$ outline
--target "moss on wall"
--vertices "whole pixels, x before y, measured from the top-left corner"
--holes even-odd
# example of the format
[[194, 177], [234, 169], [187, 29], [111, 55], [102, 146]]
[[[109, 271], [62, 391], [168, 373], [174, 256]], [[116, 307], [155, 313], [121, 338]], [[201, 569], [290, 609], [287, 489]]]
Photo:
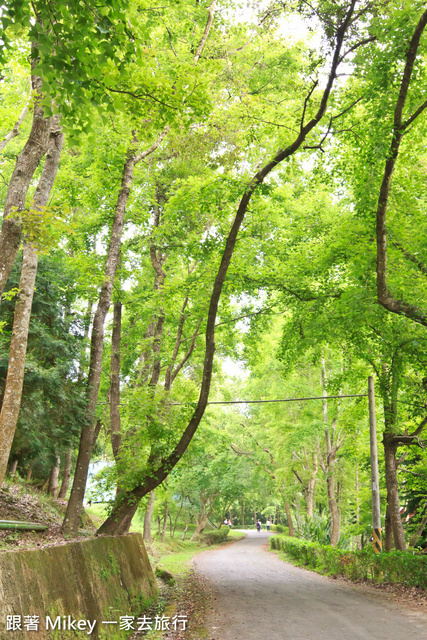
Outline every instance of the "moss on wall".
[[[140, 533], [122, 536], [98, 538], [42, 549], [0, 552], [0, 639], [25, 640], [92, 638], [110, 638], [114, 640], [127, 637], [129, 633], [120, 629], [120, 624], [102, 624], [102, 621], [119, 622], [120, 616], [137, 616], [156, 596], [156, 582]], [[7, 630], [7, 615], [21, 616], [34, 615], [39, 616], [39, 631], [21, 630]], [[68, 629], [68, 615], [73, 620], [97, 621], [92, 633], [88, 636], [88, 626], [80, 630]], [[46, 615], [54, 621], [60, 615], [61, 629], [46, 629]]]

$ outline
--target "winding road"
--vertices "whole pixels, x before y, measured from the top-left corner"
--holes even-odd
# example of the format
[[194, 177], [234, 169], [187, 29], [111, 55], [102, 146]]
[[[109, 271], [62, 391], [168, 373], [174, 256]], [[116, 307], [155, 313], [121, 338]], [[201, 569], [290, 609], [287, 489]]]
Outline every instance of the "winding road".
[[323, 638], [332, 640], [427, 640], [427, 617], [425, 613], [415, 612], [393, 603], [387, 595], [373, 588], [353, 585], [325, 577], [282, 561], [268, 550], [268, 532], [250, 531], [245, 539], [218, 550], [204, 552], [194, 559], [194, 565], [197, 572], [207, 578], [213, 593], [213, 608], [208, 617], [209, 640], [319, 640]]

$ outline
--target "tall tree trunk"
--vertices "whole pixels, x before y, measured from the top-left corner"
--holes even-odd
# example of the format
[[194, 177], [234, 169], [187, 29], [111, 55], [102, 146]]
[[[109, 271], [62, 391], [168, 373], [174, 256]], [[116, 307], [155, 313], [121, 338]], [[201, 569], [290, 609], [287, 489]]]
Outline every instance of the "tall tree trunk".
[[11, 178], [9, 183], [5, 201], [2, 227], [0, 235], [0, 300], [18, 252], [21, 240], [22, 226], [19, 215], [14, 217], [14, 212], [24, 212], [27, 193], [35, 172], [47, 150], [49, 141], [49, 130], [51, 122], [49, 118], [43, 118], [44, 111], [41, 102], [42, 96], [40, 92], [42, 82], [40, 78], [32, 75], [32, 87], [37, 96], [34, 104], [32, 126], [27, 142], [19, 155]]
[[79, 382], [82, 382], [84, 378], [85, 363], [86, 357], [86, 348], [91, 322], [93, 302], [88, 299], [86, 312], [83, 321], [84, 326], [83, 345], [80, 355], [77, 378]]
[[359, 473], [358, 464], [356, 464], [355, 473], [355, 482], [356, 504], [356, 522], [359, 526], [360, 522], [360, 508], [359, 487]]
[[60, 490], [58, 496], [59, 499], [65, 500], [68, 490], [71, 472], [72, 449], [70, 446], [65, 453], [65, 459], [64, 464], [63, 477]]
[[56, 457], [55, 463], [51, 470], [50, 474], [49, 481], [48, 493], [54, 497], [57, 497], [59, 489], [59, 480], [60, 462], [60, 458]]
[[385, 549], [387, 553], [393, 549], [393, 534], [391, 522], [390, 511], [389, 505], [387, 503], [386, 507], [385, 520]]
[[[355, 483], [356, 505], [356, 524], [359, 525], [360, 523], [360, 503], [359, 488], [360, 490], [359, 483], [359, 472], [358, 465], [356, 462], [355, 475]], [[360, 539], [360, 544], [358, 541], [356, 549], [357, 548], [363, 548], [362, 546], [362, 542]]]
[[124, 166], [121, 187], [117, 201], [104, 273], [104, 277], [93, 322], [91, 341], [90, 360], [87, 387], [87, 403], [83, 427], [82, 429], [74, 479], [62, 529], [65, 534], [77, 534], [82, 510], [90, 461], [95, 440], [95, 419], [101, 375], [105, 320], [110, 306], [113, 285], [120, 254], [120, 249], [126, 205], [129, 197], [135, 163], [135, 154], [133, 149], [129, 152]]
[[326, 455], [325, 462], [320, 462], [326, 478], [328, 505], [331, 526], [330, 535], [330, 545], [335, 546], [338, 544], [340, 536], [340, 513], [338, 507], [335, 488], [335, 460], [340, 444], [335, 435], [337, 418], [333, 420], [331, 428], [329, 428], [328, 420], [327, 401], [327, 384], [326, 365], [323, 357], [321, 361], [322, 367], [323, 403], [323, 417]]
[[398, 158], [401, 141], [412, 126], [415, 119], [421, 115], [426, 107], [426, 103], [422, 104], [408, 119], [408, 108], [406, 104], [408, 92], [412, 92], [411, 88], [411, 80], [413, 85], [417, 77], [413, 72], [417, 68], [416, 61], [421, 38], [427, 25], [427, 8], [420, 17], [409, 41], [404, 44], [406, 62], [401, 78], [400, 87], [395, 104], [393, 119], [388, 120], [393, 123], [393, 128], [390, 132], [390, 147], [386, 155], [386, 160], [378, 199], [376, 215], [377, 263], [377, 302], [393, 313], [409, 318], [427, 327], [427, 314], [417, 306], [402, 299], [401, 293], [398, 299], [394, 297], [388, 286], [387, 279], [388, 274], [387, 265], [387, 209], [395, 164]]
[[295, 537], [295, 531], [293, 523], [291, 509], [288, 501], [285, 501], [285, 510], [289, 531], [289, 536], [294, 537]]
[[[29, 324], [37, 270], [38, 258], [36, 249], [30, 241], [24, 241], [23, 260], [17, 300], [15, 308], [9, 356], [9, 362], [3, 401], [0, 416], [0, 440], [2, 444], [0, 451], [0, 487], [3, 481], [19, 414], [24, 376]], [[59, 125], [59, 119], [55, 116], [52, 120], [47, 155], [42, 172], [34, 197], [33, 205], [35, 209], [41, 209], [46, 206], [57, 172], [63, 141], [63, 135]]]
[[8, 468], [8, 475], [11, 477], [15, 476], [17, 468], [18, 460], [16, 457], [15, 459], [10, 462]]
[[[87, 306], [83, 321], [84, 330], [83, 339], [83, 346], [80, 353], [79, 363], [78, 364], [77, 379], [80, 384], [83, 381], [84, 377], [86, 346], [90, 328], [92, 311], [93, 306], [92, 301], [88, 300], [87, 302]], [[58, 498], [64, 500], [66, 499], [71, 477], [72, 453], [72, 448], [71, 446], [66, 450], [65, 457], [63, 475], [60, 491], [59, 490]]]
[[313, 462], [310, 468], [310, 475], [305, 493], [306, 500], [307, 516], [310, 520], [313, 517], [315, 488], [318, 470], [318, 461], [316, 453], [314, 451], [313, 456]]
[[165, 500], [164, 513], [164, 519], [161, 537], [161, 543], [165, 543], [166, 532], [167, 528], [168, 516], [168, 502], [169, 501]]
[[329, 470], [327, 481], [327, 488], [328, 502], [329, 510], [331, 518], [331, 537], [330, 544], [335, 547], [338, 544], [340, 536], [340, 515], [335, 495], [335, 481], [334, 470], [333, 466]]
[[0, 487], [2, 483], [7, 467], [7, 463], [15, 432], [20, 409], [24, 376], [28, 333], [38, 260], [36, 251], [31, 244], [25, 242], [18, 297], [15, 308], [11, 342], [9, 354], [9, 362], [4, 395], [0, 416], [0, 440], [2, 444], [0, 451]]
[[383, 439], [385, 462], [385, 468], [387, 492], [387, 506], [389, 510], [391, 528], [393, 535], [395, 549], [405, 551], [406, 547], [404, 532], [400, 512], [399, 496], [397, 474], [397, 466], [396, 455], [397, 445], [390, 442], [385, 433]]
[[397, 550], [406, 550], [406, 546], [403, 527], [400, 513], [399, 494], [397, 471], [398, 464], [396, 458], [397, 449], [400, 444], [396, 440], [397, 422], [398, 418], [397, 409], [397, 403], [401, 372], [401, 364], [399, 353], [396, 353], [390, 365], [383, 363], [380, 381], [383, 398], [384, 418], [384, 432], [382, 441], [384, 450], [385, 476], [387, 493], [386, 524], [386, 550], [391, 550], [391, 537], [393, 537], [394, 545]]
[[188, 519], [186, 518], [183, 534], [181, 540], [184, 541], [185, 539], [186, 534], [188, 529]]
[[124, 495], [119, 495], [110, 515], [99, 529], [98, 534], [118, 534], [123, 528], [123, 521], [134, 508], [134, 503], [162, 483], [184, 454], [196, 431], [204, 414], [209, 397], [215, 348], [215, 329], [218, 307], [224, 283], [236, 244], [239, 231], [246, 214], [253, 195], [271, 172], [281, 163], [292, 156], [302, 147], [308, 135], [318, 124], [325, 114], [341, 58], [341, 51], [347, 35], [347, 31], [354, 20], [356, 0], [351, 0], [347, 10], [340, 20], [334, 35], [334, 48], [329, 72], [316, 110], [311, 119], [305, 122], [307, 104], [313, 92], [313, 86], [305, 100], [299, 129], [293, 142], [283, 149], [279, 149], [273, 158], [260, 168], [247, 184], [239, 204], [228, 235], [214, 282], [207, 317], [205, 352], [201, 385], [197, 405], [180, 439], [169, 454], [163, 458], [155, 470], [150, 466], [142, 478], [140, 484]]
[[122, 437], [121, 432], [120, 405], [120, 378], [121, 354], [120, 350], [121, 346], [121, 328], [122, 304], [119, 300], [114, 303], [111, 355], [111, 365], [110, 369], [111, 373], [110, 384], [110, 418], [111, 440], [112, 448], [115, 461], [117, 464], [119, 460]]
[[150, 492], [150, 498], [145, 512], [144, 519], [143, 537], [144, 541], [150, 543], [152, 542], [151, 525], [152, 517], [154, 508], [155, 500], [155, 492], [154, 490]]
[[208, 515], [206, 509], [206, 504], [202, 504], [202, 511], [200, 515], [196, 517], [196, 528], [191, 538], [191, 540], [195, 539], [196, 538], [198, 534], [202, 533], [205, 528], [207, 524], [208, 519]]
[[[104, 272], [104, 277], [93, 322], [92, 330], [89, 371], [87, 385], [87, 402], [73, 484], [62, 528], [64, 534], [77, 534], [79, 526], [87, 480], [89, 466], [93, 448], [96, 441], [96, 432], [95, 428], [96, 412], [101, 375], [105, 320], [110, 306], [114, 280], [120, 258], [120, 250], [126, 206], [128, 201], [135, 165], [141, 160], [155, 151], [167, 134], [168, 128], [162, 132], [157, 140], [147, 151], [137, 154], [135, 147], [138, 140], [133, 140], [133, 145], [128, 151], [123, 170], [121, 186], [116, 205], [110, 240]], [[137, 503], [130, 519], [125, 518], [128, 527], [139, 503]]]
[[171, 525], [171, 538], [175, 537], [174, 536], [177, 525], [183, 506], [183, 499], [181, 499], [180, 507], [176, 515], [175, 520], [172, 528], [172, 522]]
[[26, 482], [29, 483], [31, 479], [32, 475], [32, 465], [30, 464], [27, 469], [26, 478]]

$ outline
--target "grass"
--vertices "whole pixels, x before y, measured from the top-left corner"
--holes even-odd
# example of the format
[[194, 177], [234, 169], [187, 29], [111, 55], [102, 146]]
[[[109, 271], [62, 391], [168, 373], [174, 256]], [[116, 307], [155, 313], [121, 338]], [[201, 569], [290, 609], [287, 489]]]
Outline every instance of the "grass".
[[[189, 572], [191, 559], [203, 550], [217, 548], [222, 545], [213, 545], [209, 546], [198, 540], [192, 540], [190, 539], [194, 532], [195, 528], [195, 524], [190, 524], [186, 535], [186, 539], [182, 542], [183, 527], [176, 529], [172, 539], [168, 530], [164, 544], [162, 543], [160, 534], [155, 530], [155, 526], [151, 527], [154, 532], [153, 537], [153, 542], [145, 545], [151, 562], [154, 568], [157, 566], [177, 576], [181, 576]], [[86, 512], [97, 527], [104, 521], [108, 514], [107, 506], [99, 503], [90, 505], [86, 508]], [[130, 531], [131, 533], [136, 532], [143, 533], [143, 516], [138, 518], [138, 513], [133, 521]], [[237, 530], [230, 530], [226, 542], [233, 541], [243, 538], [245, 534]]]
[[91, 504], [90, 506], [86, 506], [85, 510], [97, 528], [103, 523], [108, 516], [108, 510], [105, 504], [100, 503], [98, 504]]

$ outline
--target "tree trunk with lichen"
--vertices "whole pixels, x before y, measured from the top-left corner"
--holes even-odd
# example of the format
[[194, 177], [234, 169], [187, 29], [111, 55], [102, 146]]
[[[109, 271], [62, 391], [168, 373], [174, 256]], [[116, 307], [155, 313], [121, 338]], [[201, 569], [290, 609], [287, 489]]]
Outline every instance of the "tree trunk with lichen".
[[103, 281], [93, 322], [91, 340], [90, 360], [87, 387], [87, 403], [83, 427], [81, 433], [78, 455], [72, 488], [62, 528], [64, 534], [77, 534], [79, 526], [92, 450], [95, 444], [95, 419], [101, 375], [105, 320], [110, 306], [114, 280], [120, 257], [120, 250], [126, 206], [129, 197], [135, 163], [135, 152], [133, 148], [128, 153], [123, 170], [121, 188], [118, 196], [112, 228]]
[[59, 488], [59, 479], [60, 463], [60, 459], [61, 458], [57, 457], [54, 465], [51, 470], [50, 474], [49, 481], [48, 493], [56, 498], [58, 496]]
[[285, 501], [285, 510], [288, 526], [289, 534], [290, 535], [288, 536], [295, 537], [295, 532], [290, 505], [288, 501]]
[[58, 496], [59, 499], [64, 499], [65, 501], [68, 489], [71, 473], [72, 447], [67, 449], [65, 455], [63, 477], [60, 490]]
[[[402, 521], [400, 512], [399, 493], [397, 474], [397, 462], [396, 457], [397, 445], [391, 441], [385, 433], [383, 439], [385, 467], [385, 473], [387, 492], [387, 506], [390, 524], [390, 528], [393, 536], [394, 545], [397, 550], [406, 551], [406, 545]], [[390, 544], [387, 540], [387, 546]]]
[[[22, 268], [14, 315], [8, 367], [3, 400], [0, 416], [0, 440], [2, 444], [0, 451], [0, 487], [3, 482], [7, 467], [7, 463], [18, 419], [20, 407], [24, 377], [28, 334], [38, 261], [37, 250], [31, 239], [26, 239], [24, 243]], [[39, 182], [36, 189], [33, 201], [33, 208], [42, 210], [46, 205], [53, 186], [59, 164], [63, 141], [63, 136], [59, 123], [59, 117], [53, 117], [51, 123], [47, 155]]]
[[148, 502], [147, 508], [145, 512], [144, 518], [143, 537], [144, 541], [150, 543], [152, 542], [151, 525], [155, 501], [155, 493], [153, 490], [150, 494], [150, 498]]
[[4, 207], [2, 228], [0, 234], [0, 301], [19, 249], [22, 233], [22, 225], [20, 213], [25, 211], [27, 194], [36, 170], [48, 148], [49, 140], [50, 118], [44, 118], [44, 111], [41, 105], [41, 78], [32, 75], [32, 86], [36, 96], [33, 109], [33, 117], [31, 130], [26, 143], [17, 159], [13, 173], [8, 186]]

